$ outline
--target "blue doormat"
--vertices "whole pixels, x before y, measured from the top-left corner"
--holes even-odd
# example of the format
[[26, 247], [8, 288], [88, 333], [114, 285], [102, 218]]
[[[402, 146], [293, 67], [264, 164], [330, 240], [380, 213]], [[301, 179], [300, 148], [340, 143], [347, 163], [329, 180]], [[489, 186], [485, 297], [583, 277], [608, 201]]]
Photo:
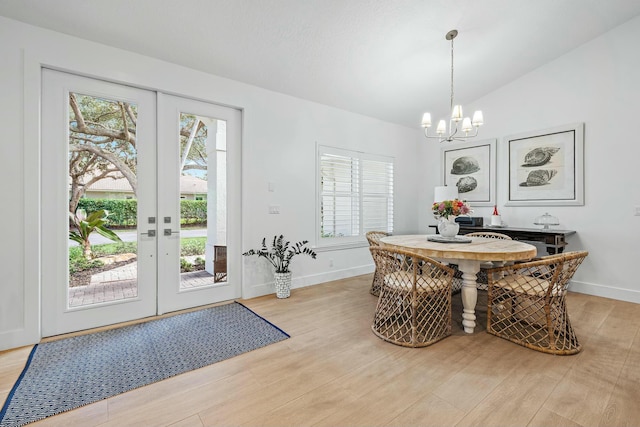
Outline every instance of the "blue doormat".
[[120, 328], [35, 345], [20, 376], [8, 396], [0, 414], [0, 427], [19, 426], [85, 405], [192, 370], [289, 338], [288, 334], [239, 303], [235, 303], [214, 307]]

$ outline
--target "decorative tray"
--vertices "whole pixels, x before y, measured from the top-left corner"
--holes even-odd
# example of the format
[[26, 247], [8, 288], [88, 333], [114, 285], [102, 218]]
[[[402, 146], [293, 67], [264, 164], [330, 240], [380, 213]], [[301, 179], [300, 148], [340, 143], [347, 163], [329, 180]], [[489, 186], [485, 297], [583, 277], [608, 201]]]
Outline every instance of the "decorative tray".
[[432, 236], [428, 236], [427, 240], [429, 241], [441, 243], [470, 243], [473, 241], [469, 238], [457, 236], [451, 238], [445, 237], [443, 237], [439, 235], [430, 235]]

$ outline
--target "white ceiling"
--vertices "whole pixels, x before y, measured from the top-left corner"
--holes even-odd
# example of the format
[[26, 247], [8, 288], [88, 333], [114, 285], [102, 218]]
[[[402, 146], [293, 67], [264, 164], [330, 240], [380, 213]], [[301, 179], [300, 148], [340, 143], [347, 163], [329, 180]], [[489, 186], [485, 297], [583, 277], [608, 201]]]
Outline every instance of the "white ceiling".
[[532, 70], [640, 14], [640, 0], [630, 0], [54, 0], [0, 0], [0, 15], [38, 26], [149, 56], [228, 78], [407, 126], [418, 127], [423, 111], [435, 113], [434, 120], [449, 111], [450, 43], [443, 38], [450, 29], [457, 29], [459, 34], [455, 41], [455, 103], [469, 103]]

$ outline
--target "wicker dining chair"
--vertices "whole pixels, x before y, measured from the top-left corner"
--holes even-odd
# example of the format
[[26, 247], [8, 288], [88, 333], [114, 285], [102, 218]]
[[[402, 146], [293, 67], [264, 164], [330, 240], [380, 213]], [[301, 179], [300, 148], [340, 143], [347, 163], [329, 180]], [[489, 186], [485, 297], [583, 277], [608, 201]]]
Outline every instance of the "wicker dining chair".
[[[477, 275], [477, 288], [481, 290], [487, 290], [488, 284], [486, 270], [495, 267], [491, 262], [481, 263], [481, 268]], [[475, 232], [464, 235], [466, 237], [478, 237], [498, 239], [511, 240], [510, 236], [501, 233], [484, 231], [482, 232]], [[449, 265], [454, 269], [454, 278], [452, 288], [454, 293], [461, 291], [463, 283], [462, 276], [462, 270], [461, 272], [456, 264]]]
[[[366, 237], [370, 247], [376, 247], [380, 246], [380, 239], [387, 236], [391, 235], [390, 233], [382, 231], [370, 231], [366, 233]], [[382, 278], [379, 273], [376, 266], [374, 276], [370, 290], [371, 295], [379, 296], [380, 290], [382, 283]]]
[[585, 250], [547, 256], [535, 261], [494, 268], [487, 271], [489, 280], [487, 322], [487, 332], [531, 349], [551, 354], [566, 355], [578, 353], [581, 347], [570, 322], [566, 302], [567, 287], [575, 272], [588, 254]]
[[450, 335], [451, 331], [451, 286], [454, 270], [435, 260], [407, 251], [372, 246], [370, 250], [382, 277], [382, 284], [372, 326], [373, 333], [387, 342], [406, 347], [422, 347], [430, 345]]

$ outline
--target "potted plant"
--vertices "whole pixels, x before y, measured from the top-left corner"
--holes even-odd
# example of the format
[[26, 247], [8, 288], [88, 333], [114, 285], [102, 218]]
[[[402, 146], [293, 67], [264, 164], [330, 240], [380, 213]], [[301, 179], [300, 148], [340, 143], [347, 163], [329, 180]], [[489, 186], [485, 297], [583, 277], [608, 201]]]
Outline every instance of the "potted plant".
[[290, 295], [291, 281], [291, 271], [289, 270], [290, 262], [295, 255], [308, 255], [315, 259], [317, 254], [312, 250], [305, 246], [308, 242], [307, 240], [301, 241], [291, 245], [290, 242], [285, 240], [283, 235], [274, 236], [270, 249], [266, 244], [266, 238], [263, 238], [261, 249], [252, 249], [242, 254], [245, 256], [251, 256], [255, 255], [266, 259], [275, 267], [275, 278], [276, 296], [279, 298], [288, 298]]

